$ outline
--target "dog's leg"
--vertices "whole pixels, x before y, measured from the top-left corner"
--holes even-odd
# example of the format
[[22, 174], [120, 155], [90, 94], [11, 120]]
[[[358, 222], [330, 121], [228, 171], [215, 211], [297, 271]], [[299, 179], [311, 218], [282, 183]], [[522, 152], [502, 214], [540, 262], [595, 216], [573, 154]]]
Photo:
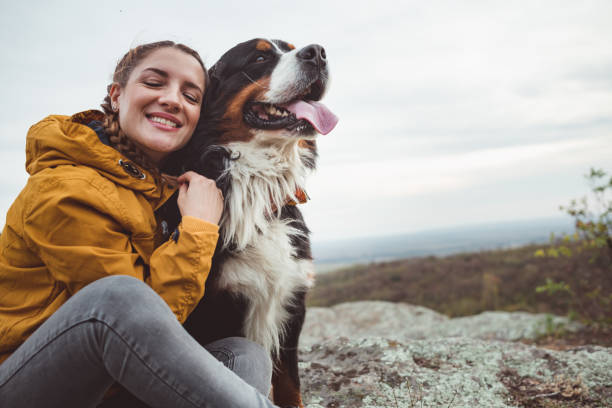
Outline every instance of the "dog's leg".
[[275, 404], [283, 408], [294, 407], [304, 408], [304, 406], [301, 398], [298, 368], [298, 340], [304, 322], [305, 314], [305, 292], [298, 292], [292, 300], [289, 312], [292, 317], [287, 328], [281, 344], [279, 357], [276, 363], [275, 369], [272, 380], [273, 388], [273, 397]]

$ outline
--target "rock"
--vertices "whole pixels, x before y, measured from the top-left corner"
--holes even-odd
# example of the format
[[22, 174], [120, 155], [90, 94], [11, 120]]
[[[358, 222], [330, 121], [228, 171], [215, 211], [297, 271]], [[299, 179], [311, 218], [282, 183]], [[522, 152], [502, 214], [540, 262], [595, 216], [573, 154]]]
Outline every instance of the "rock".
[[[312, 308], [308, 310], [300, 347], [300, 367], [304, 400], [308, 408], [357, 407], [499, 407], [540, 406], [563, 407], [612, 406], [612, 350], [596, 346], [580, 347], [566, 351], [553, 351], [510, 341], [525, 337], [535, 337], [542, 324], [563, 323], [573, 330], [577, 327], [562, 318], [548, 319], [543, 315], [489, 312], [476, 316], [452, 319], [422, 307], [384, 302], [355, 302], [328, 308]], [[551, 401], [562, 405], [533, 405]]]
[[308, 309], [299, 345], [309, 345], [327, 339], [333, 339], [343, 336], [358, 337], [387, 336], [394, 339], [413, 338], [424, 338], [431, 328], [447, 322], [450, 318], [431, 310], [423, 307], [405, 304], [376, 301], [364, 301], [339, 304], [330, 308], [314, 307]]
[[446, 316], [426, 308], [407, 304], [378, 301], [347, 302], [329, 308], [313, 307], [308, 309], [303, 333], [300, 339], [301, 345], [309, 345], [327, 339], [333, 339], [343, 335], [351, 338], [380, 336], [394, 340], [423, 339], [434, 337], [464, 337], [515, 341], [521, 339], [533, 339], [546, 332], [547, 326], [560, 327], [571, 332], [577, 330], [582, 326], [563, 317], [519, 312], [485, 312], [478, 315], [451, 319]]

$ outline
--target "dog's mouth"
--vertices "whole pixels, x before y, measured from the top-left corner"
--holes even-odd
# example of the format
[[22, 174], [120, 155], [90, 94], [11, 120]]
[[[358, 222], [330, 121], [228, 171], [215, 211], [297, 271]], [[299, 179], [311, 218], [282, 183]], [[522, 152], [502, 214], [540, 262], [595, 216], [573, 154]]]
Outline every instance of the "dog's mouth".
[[312, 84], [299, 96], [283, 103], [273, 104], [264, 102], [252, 101], [246, 104], [243, 117], [246, 123], [253, 128], [268, 130], [279, 130], [284, 129], [298, 133], [311, 133], [316, 130], [319, 134], [328, 134], [338, 122], [338, 118], [323, 104], [317, 101], [322, 97], [325, 86], [321, 80], [317, 80]]

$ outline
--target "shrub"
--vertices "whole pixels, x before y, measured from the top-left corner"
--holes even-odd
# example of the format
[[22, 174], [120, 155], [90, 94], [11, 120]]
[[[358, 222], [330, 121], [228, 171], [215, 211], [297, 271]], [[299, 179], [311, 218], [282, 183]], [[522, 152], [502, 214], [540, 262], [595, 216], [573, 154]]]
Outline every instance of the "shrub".
[[[561, 209], [574, 218], [575, 224], [575, 232], [571, 235], [565, 235], [558, 239], [551, 234], [550, 245], [535, 252], [535, 257], [552, 258], [569, 258], [581, 260], [588, 259], [589, 264], [599, 263], [604, 270], [612, 271], [611, 261], [612, 257], [612, 179], [604, 170], [591, 168], [589, 173], [585, 176], [590, 186], [590, 195], [577, 200], [572, 200], [568, 206], [560, 206]], [[575, 283], [570, 284], [563, 281], [555, 281], [547, 276], [545, 284], [536, 287], [536, 293], [545, 293], [554, 298], [566, 298], [570, 306], [568, 312], [571, 317], [578, 317], [589, 322], [594, 320], [607, 321], [611, 319], [610, 310], [612, 306], [612, 293], [606, 293], [602, 289], [601, 282], [592, 281], [576, 275]], [[593, 315], [593, 307], [599, 310]]]

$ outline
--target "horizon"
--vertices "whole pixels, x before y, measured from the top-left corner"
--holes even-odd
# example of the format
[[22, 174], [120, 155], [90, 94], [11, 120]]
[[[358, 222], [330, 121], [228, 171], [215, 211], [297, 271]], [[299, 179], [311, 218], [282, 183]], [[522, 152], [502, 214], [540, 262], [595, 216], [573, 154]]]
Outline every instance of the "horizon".
[[561, 215], [558, 216], [508, 219], [487, 221], [477, 221], [473, 223], [456, 224], [448, 225], [441, 225], [431, 228], [427, 228], [396, 233], [369, 235], [364, 235], [336, 238], [325, 240], [316, 241], [318, 245], [330, 243], [356, 241], [384, 239], [386, 238], [429, 235], [439, 233], [447, 233], [455, 231], [463, 231], [472, 229], [477, 230], [490, 227], [504, 227], [519, 224], [538, 223], [553, 226], [558, 226], [565, 225], [573, 229], [574, 221], [569, 215]]
[[543, 218], [510, 222], [475, 224], [415, 232], [407, 234], [384, 236], [371, 236], [323, 242], [313, 241], [312, 246], [314, 262], [318, 273], [326, 273], [348, 266], [430, 256], [445, 257], [460, 253], [472, 253], [484, 251], [501, 250], [526, 246], [548, 244], [552, 236], [556, 238], [574, 233], [574, 222], [569, 216], [565, 218]]

